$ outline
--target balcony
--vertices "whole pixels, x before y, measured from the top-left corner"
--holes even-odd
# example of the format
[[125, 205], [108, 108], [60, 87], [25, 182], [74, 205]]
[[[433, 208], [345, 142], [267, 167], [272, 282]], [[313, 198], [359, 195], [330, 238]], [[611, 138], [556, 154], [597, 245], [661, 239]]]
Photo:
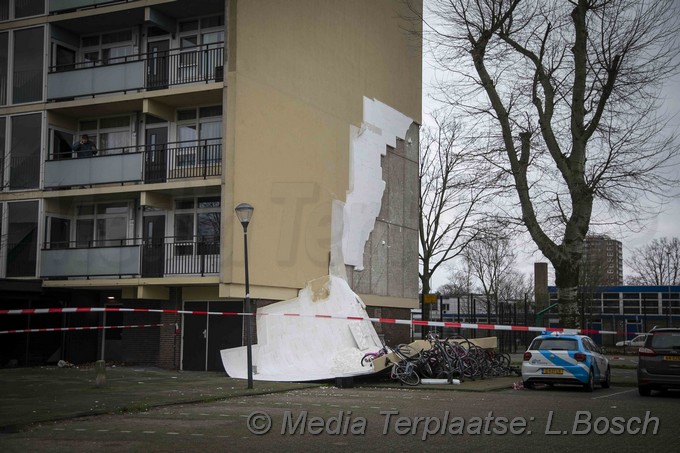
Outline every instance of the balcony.
[[113, 58], [105, 61], [92, 61], [51, 67], [48, 76], [47, 99], [52, 100], [72, 99], [79, 97], [119, 92], [162, 89], [181, 84], [218, 82], [223, 80], [224, 50], [223, 42], [209, 45], [178, 49], [172, 49], [167, 51]]
[[142, 250], [142, 277], [161, 277], [171, 275], [195, 275], [218, 274], [220, 270], [220, 244], [219, 237], [193, 237], [189, 238], [167, 237], [160, 241], [146, 240]]
[[98, 156], [79, 158], [74, 153], [51, 155], [49, 160], [45, 162], [44, 181], [44, 188], [56, 188], [78, 186], [89, 186], [101, 184], [133, 182], [156, 183], [188, 178], [204, 178], [220, 176], [222, 168], [222, 150], [221, 139], [204, 140], [199, 144], [195, 141], [170, 143], [98, 150]]
[[83, 277], [106, 276], [135, 276], [140, 274], [140, 245], [135, 243], [135, 239], [122, 239], [93, 242], [86, 245], [74, 242], [48, 244], [47, 248], [41, 251], [40, 277]]
[[62, 12], [75, 10], [83, 8], [97, 7], [105, 4], [112, 3], [116, 3], [122, 0], [49, 0], [49, 12], [50, 14], [58, 12]]
[[205, 276], [219, 274], [220, 268], [220, 238], [206, 237], [191, 237], [187, 238], [167, 237], [157, 241], [151, 240], [129, 239], [92, 241], [84, 244], [80, 242], [62, 242], [46, 244], [46, 248], [41, 251], [41, 263], [40, 276], [44, 278], [93, 277], [121, 277], [126, 276], [133, 277], [160, 278], [171, 275]]

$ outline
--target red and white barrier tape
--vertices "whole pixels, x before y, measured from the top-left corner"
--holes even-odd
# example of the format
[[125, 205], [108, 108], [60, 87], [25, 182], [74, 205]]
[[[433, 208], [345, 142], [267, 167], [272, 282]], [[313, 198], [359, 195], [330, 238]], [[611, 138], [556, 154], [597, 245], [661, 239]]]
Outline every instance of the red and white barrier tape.
[[[388, 318], [379, 318], [314, 314], [278, 313], [258, 313], [257, 316], [278, 316], [335, 319], [406, 325], [486, 330], [539, 332], [560, 332], [574, 334], [592, 335], [596, 334], [615, 335], [636, 335], [640, 332], [576, 329], [552, 327], [501, 325], [493, 324], [435, 321], [408, 320]], [[6, 309], [0, 310], [0, 315], [17, 315], [40, 314], [103, 312], [142, 312], [199, 315], [237, 316], [252, 316], [252, 313], [236, 312], [220, 312], [164, 309], [105, 307], [68, 307], [66, 308], [17, 309]]]
[[117, 329], [134, 328], [157, 327], [163, 326], [165, 324], [146, 324], [142, 325], [134, 325], [112, 326], [91, 326], [73, 327], [51, 328], [18, 329], [0, 331], [0, 335], [4, 334], [27, 333], [42, 332], [73, 331], [79, 331], [103, 329]]

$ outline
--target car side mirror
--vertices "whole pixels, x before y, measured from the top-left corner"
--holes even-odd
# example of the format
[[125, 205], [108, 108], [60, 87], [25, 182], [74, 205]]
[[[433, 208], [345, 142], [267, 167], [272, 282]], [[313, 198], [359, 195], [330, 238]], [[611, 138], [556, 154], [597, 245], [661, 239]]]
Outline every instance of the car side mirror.
[[607, 352], [606, 348], [602, 347], [601, 349], [600, 347], [600, 353], [604, 355], [608, 353]]

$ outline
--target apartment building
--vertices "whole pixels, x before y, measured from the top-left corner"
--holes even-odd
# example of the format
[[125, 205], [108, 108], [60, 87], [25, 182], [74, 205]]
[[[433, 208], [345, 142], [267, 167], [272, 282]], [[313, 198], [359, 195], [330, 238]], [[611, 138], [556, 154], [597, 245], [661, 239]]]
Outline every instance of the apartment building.
[[623, 254], [622, 243], [605, 235], [587, 235], [584, 241], [584, 245], [582, 261], [582, 267], [584, 286], [610, 286], [623, 285]]
[[[0, 231], [0, 304], [4, 308], [72, 307], [115, 307], [240, 312], [245, 291], [243, 231], [234, 214], [234, 206], [245, 201], [255, 208], [248, 232], [250, 294], [255, 306], [292, 298], [309, 281], [328, 274], [330, 268], [344, 275], [369, 308], [369, 314], [407, 319], [417, 303], [418, 128], [421, 112], [421, 40], [407, 30], [421, 30], [402, 1], [392, 0], [297, 0], [291, 3], [274, 0], [11, 0], [0, 2]], [[154, 325], [142, 328], [0, 335], [1, 363], [34, 364], [63, 359], [79, 363], [104, 358], [188, 370], [221, 370], [218, 350], [243, 344], [243, 317], [185, 315], [174, 313], [109, 312], [0, 317], [0, 328]], [[96, 146], [96, 153], [77, 151], [83, 134]], [[408, 329], [395, 326], [384, 335], [408, 338]]]

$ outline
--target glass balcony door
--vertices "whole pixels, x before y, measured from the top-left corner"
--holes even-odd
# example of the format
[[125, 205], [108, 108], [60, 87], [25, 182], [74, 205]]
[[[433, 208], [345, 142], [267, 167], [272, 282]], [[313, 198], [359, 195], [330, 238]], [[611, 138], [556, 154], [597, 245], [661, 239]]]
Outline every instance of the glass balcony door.
[[168, 134], [167, 127], [155, 127], [146, 130], [146, 145], [145, 162], [144, 179], [146, 183], [163, 182], [166, 180], [167, 165], [166, 162], [166, 150]]
[[142, 277], [163, 277], [164, 273], [165, 249], [164, 239], [165, 231], [165, 214], [145, 215], [143, 226], [143, 246]]
[[147, 75], [147, 85], [148, 89], [160, 89], [167, 88], [169, 83], [169, 50], [170, 46], [168, 40], [147, 43], [148, 45], [147, 50], [148, 54]]

